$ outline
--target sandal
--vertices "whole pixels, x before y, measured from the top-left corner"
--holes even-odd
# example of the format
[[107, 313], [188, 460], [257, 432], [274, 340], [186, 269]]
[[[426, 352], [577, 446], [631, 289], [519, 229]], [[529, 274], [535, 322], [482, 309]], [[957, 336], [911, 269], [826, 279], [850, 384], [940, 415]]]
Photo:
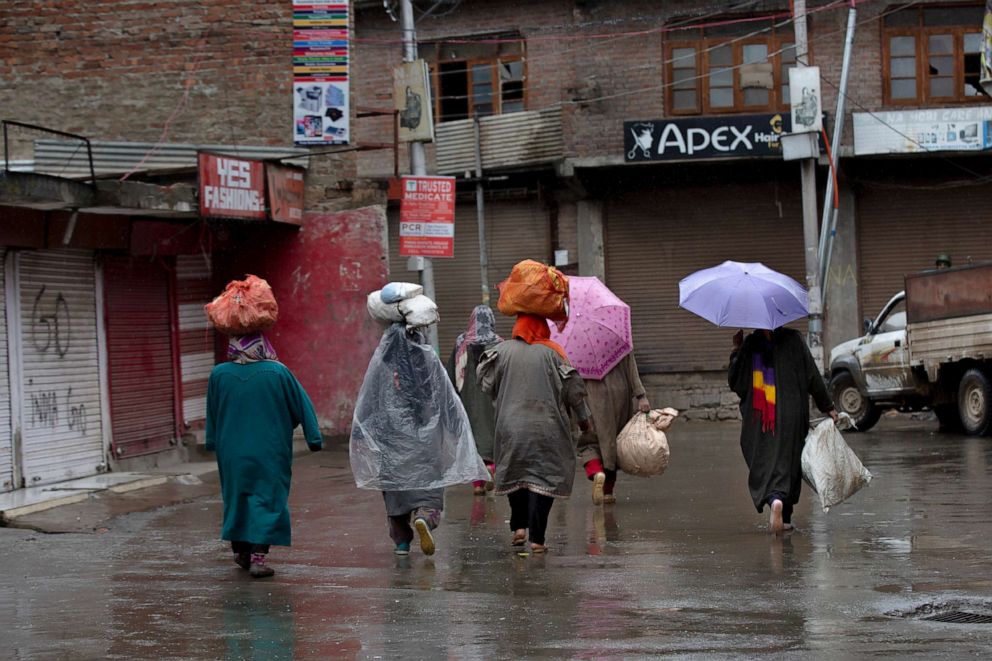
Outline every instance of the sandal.
[[511, 543], [512, 546], [525, 546], [527, 534], [525, 529], [518, 529], [514, 534]]

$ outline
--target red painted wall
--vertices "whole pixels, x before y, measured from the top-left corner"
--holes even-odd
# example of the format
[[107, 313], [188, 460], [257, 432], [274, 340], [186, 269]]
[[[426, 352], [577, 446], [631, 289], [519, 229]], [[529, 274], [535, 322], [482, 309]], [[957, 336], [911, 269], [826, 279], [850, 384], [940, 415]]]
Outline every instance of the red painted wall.
[[313, 400], [322, 428], [333, 434], [347, 434], [350, 428], [355, 400], [370, 358], [381, 335], [381, 328], [368, 317], [365, 303], [368, 292], [379, 288], [388, 280], [388, 262], [385, 250], [385, 209], [375, 206], [333, 213], [305, 213], [303, 226], [299, 231], [269, 224], [239, 233], [239, 248], [223, 256], [217, 288], [218, 293], [228, 279], [252, 273], [267, 280], [273, 288], [280, 310], [279, 321], [267, 334], [282, 361], [292, 370]]

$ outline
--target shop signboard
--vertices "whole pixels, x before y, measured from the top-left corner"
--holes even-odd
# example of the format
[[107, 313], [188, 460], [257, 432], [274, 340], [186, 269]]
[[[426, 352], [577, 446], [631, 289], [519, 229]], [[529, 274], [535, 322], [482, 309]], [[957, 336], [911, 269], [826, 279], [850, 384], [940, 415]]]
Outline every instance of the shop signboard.
[[305, 181], [303, 168], [279, 164], [269, 163], [265, 165], [270, 213], [273, 221], [301, 225], [303, 218]]
[[201, 217], [239, 218], [244, 219], [266, 219], [264, 166], [264, 162], [202, 152], [198, 154], [199, 188], [199, 208]]
[[721, 158], [762, 157], [782, 157], [781, 136], [791, 130], [791, 120], [788, 113], [770, 113], [753, 115], [737, 115], [632, 121], [624, 122], [624, 154], [626, 162], [635, 162]]
[[316, 145], [347, 144], [349, 140], [349, 6], [348, 1], [322, 2], [293, 0], [293, 136], [296, 145]]
[[427, 176], [407, 176], [402, 178], [402, 194], [400, 208], [400, 256], [454, 257], [455, 181], [455, 177]]
[[855, 155], [899, 154], [950, 151], [980, 151], [992, 148], [992, 106], [934, 109], [906, 111], [863, 113], [853, 113]]

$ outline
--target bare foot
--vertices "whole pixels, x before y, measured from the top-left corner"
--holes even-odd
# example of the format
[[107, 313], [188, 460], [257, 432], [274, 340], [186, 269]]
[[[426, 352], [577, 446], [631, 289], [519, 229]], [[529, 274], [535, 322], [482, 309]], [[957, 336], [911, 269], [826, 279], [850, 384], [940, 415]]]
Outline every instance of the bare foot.
[[526, 529], [517, 529], [514, 534], [511, 543], [512, 546], [525, 546], [527, 534]]
[[771, 502], [769, 524], [769, 531], [775, 533], [780, 532], [784, 530], [783, 518], [782, 517], [783, 504], [781, 500], [776, 499]]

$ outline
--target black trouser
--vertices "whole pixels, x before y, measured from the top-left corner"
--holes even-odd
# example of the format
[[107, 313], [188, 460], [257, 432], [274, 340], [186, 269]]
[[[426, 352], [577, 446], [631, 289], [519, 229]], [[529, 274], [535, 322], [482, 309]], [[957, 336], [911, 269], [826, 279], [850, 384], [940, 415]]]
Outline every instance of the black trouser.
[[774, 492], [768, 497], [767, 502], [770, 507], [774, 500], [780, 500], [783, 504], [782, 515], [783, 523], [787, 524], [791, 523], [792, 516], [794, 507], [793, 504], [787, 502], [784, 495], [778, 492]]
[[514, 531], [525, 528], [529, 530], [529, 539], [532, 543], [544, 545], [549, 513], [554, 502], [552, 497], [535, 493], [525, 489], [520, 489], [507, 495], [511, 509], [510, 528]]
[[270, 547], [268, 544], [254, 544], [249, 542], [239, 541], [232, 541], [231, 546], [234, 553], [249, 553], [268, 554]]

